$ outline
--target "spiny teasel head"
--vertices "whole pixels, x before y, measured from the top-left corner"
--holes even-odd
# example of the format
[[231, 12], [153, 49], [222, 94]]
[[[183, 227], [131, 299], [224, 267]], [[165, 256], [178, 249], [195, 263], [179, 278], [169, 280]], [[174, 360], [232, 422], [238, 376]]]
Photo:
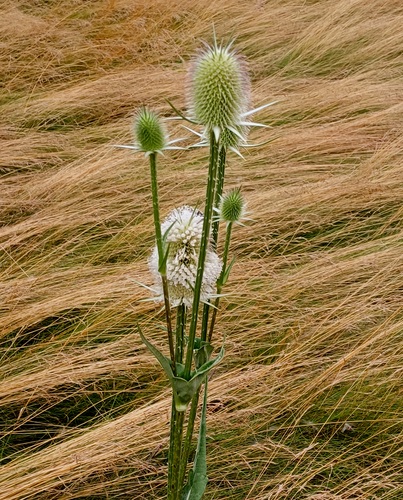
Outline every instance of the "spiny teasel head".
[[218, 136], [225, 130], [235, 129], [239, 132], [239, 124], [242, 120], [242, 115], [247, 109], [249, 98], [249, 78], [245, 62], [231, 47], [231, 43], [227, 46], [218, 46], [215, 42], [214, 46], [207, 46], [194, 60], [190, 73], [190, 82], [189, 95], [192, 118], [205, 127], [208, 133], [213, 132]]
[[142, 107], [138, 112], [135, 118], [134, 125], [134, 130], [135, 138], [138, 148], [146, 153], [160, 152], [164, 149], [168, 143], [168, 138], [164, 127], [162, 124], [160, 119], [156, 113], [146, 107]]
[[239, 188], [236, 188], [231, 190], [221, 197], [219, 206], [216, 210], [219, 220], [229, 223], [240, 222], [244, 218], [245, 212], [245, 203], [242, 195]]
[[[168, 253], [166, 264], [166, 275], [171, 306], [175, 307], [181, 304], [191, 307], [193, 302], [193, 292], [196, 280], [198, 260], [202, 235], [203, 219], [203, 214], [196, 209], [188, 206], [183, 206], [173, 210], [161, 225], [162, 234], [165, 235], [165, 243]], [[206, 302], [216, 291], [216, 283], [222, 269], [222, 261], [210, 247], [207, 251], [201, 290], [201, 301]], [[156, 300], [163, 301], [161, 281], [158, 269], [158, 251], [155, 247], [149, 260], [149, 266], [155, 280], [154, 289], [157, 295]]]

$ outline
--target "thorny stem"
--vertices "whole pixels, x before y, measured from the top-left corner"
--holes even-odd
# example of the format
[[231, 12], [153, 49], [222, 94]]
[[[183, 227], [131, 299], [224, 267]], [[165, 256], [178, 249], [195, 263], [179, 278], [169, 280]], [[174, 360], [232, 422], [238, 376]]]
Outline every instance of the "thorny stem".
[[[224, 185], [224, 181], [226, 162], [226, 154], [227, 152], [225, 147], [221, 147], [219, 152], [218, 167], [218, 171], [217, 182], [214, 205], [217, 209], [220, 203], [220, 197], [222, 196]], [[217, 218], [212, 225], [212, 240], [215, 247], [217, 246], [218, 239], [219, 219]]]
[[[191, 403], [186, 434], [183, 446], [179, 480], [181, 485], [183, 484], [190, 452], [192, 438], [194, 430], [195, 420], [199, 400], [200, 388], [193, 397]], [[217, 178], [214, 199], [214, 206], [218, 207], [223, 190], [226, 159], [226, 148], [220, 147], [218, 155]], [[206, 342], [207, 338], [209, 313], [210, 308], [209, 304], [204, 304], [201, 331], [201, 340]], [[212, 223], [212, 243], [216, 249], [218, 237], [219, 220], [217, 220]]]
[[[217, 182], [214, 201], [214, 207], [218, 207], [220, 202], [220, 198], [222, 195], [224, 185], [224, 181], [226, 161], [226, 152], [227, 152], [225, 147], [220, 147], [219, 151], [218, 162], [218, 167]], [[208, 323], [210, 306], [210, 300], [208, 304], [204, 304], [203, 313], [201, 335], [201, 339], [205, 341], [207, 340]], [[212, 243], [215, 249], [217, 248], [218, 236], [219, 224], [219, 220], [218, 218], [212, 222]]]
[[[194, 428], [195, 418], [199, 401], [200, 389], [199, 389], [192, 399], [186, 435], [184, 443], [182, 460], [180, 474], [183, 482], [186, 471], [186, 466], [188, 461]], [[217, 181], [214, 200], [214, 206], [218, 208], [220, 201], [220, 197], [223, 191], [225, 171], [226, 161], [226, 147], [219, 147]], [[204, 303], [203, 312], [201, 334], [201, 341], [207, 341], [207, 337], [210, 305]], [[212, 242], [215, 248], [217, 247], [218, 237], [219, 221], [218, 218], [212, 224]], [[212, 316], [213, 325], [210, 331], [214, 328], [214, 324], [217, 310], [213, 309], [213, 318]], [[211, 339], [211, 334], [210, 336], [209, 343]]]
[[208, 338], [208, 342], [211, 342], [212, 337], [216, 319], [220, 298], [219, 296], [222, 290], [225, 275], [227, 271], [227, 266], [229, 249], [231, 237], [233, 223], [229, 222], [227, 225], [225, 242], [223, 258], [223, 265], [221, 273], [217, 283], [217, 294], [218, 296], [215, 300], [214, 306], [211, 319], [209, 333]]
[[215, 138], [214, 132], [210, 132], [210, 155], [208, 179], [206, 193], [206, 202], [203, 223], [202, 235], [195, 286], [192, 308], [191, 320], [189, 330], [189, 337], [186, 355], [184, 374], [183, 377], [188, 380], [191, 372], [192, 361], [194, 344], [196, 333], [202, 282], [207, 248], [209, 243], [210, 229], [211, 228], [214, 197], [217, 173], [218, 144]]
[[172, 328], [171, 313], [167, 280], [165, 272], [162, 272], [162, 265], [164, 258], [162, 237], [159, 213], [158, 190], [156, 160], [156, 153], [151, 153], [149, 157], [150, 159], [151, 182], [153, 211], [156, 238], [159, 262], [159, 269], [161, 277], [164, 299], [166, 320], [169, 346], [172, 369], [175, 376], [176, 374], [175, 355], [174, 348]]

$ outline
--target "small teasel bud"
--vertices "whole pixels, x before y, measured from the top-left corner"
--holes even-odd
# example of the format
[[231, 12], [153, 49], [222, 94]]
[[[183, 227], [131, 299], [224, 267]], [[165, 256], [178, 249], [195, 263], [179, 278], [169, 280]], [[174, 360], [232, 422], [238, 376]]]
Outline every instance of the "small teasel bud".
[[226, 47], [215, 45], [211, 47], [207, 46], [195, 59], [190, 72], [190, 105], [194, 118], [210, 132], [215, 131], [222, 132], [229, 127], [236, 129], [242, 120], [241, 114], [246, 110], [249, 94], [249, 79], [244, 60], [231, 48], [231, 44]]
[[233, 223], [234, 222], [239, 222], [243, 217], [245, 213], [245, 205], [244, 200], [239, 188], [235, 188], [226, 193], [221, 199], [220, 205], [218, 209], [220, 220]]
[[152, 153], [160, 151], [166, 147], [168, 140], [166, 132], [157, 114], [151, 110], [143, 106], [139, 111], [135, 117], [134, 126], [135, 139], [140, 150], [148, 153]]

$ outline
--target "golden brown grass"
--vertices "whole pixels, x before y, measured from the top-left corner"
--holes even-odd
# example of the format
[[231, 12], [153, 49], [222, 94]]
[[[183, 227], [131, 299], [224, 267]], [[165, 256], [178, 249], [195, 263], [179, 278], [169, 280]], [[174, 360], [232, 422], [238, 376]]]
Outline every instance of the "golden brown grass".
[[[256, 142], [275, 136], [275, 141], [247, 152], [245, 161], [230, 157], [227, 186], [242, 185], [254, 222], [236, 231], [233, 248], [237, 260], [218, 324], [217, 344], [226, 333], [227, 355], [212, 377], [208, 422], [209, 487], [205, 498], [342, 500], [355, 499], [400, 499], [403, 495], [403, 271], [403, 126], [403, 5], [401, 0], [170, 1], [134, 2], [127, 0], [50, 2], [11, 0], [3, 2], [0, 18], [1, 137], [0, 184], [1, 315], [0, 374], [1, 453], [0, 500], [44, 499], [124, 499], [163, 498], [166, 478], [169, 393], [163, 374], [141, 343], [133, 325], [139, 320], [149, 336], [163, 348], [165, 340], [155, 320], [162, 317], [152, 304], [139, 301], [148, 295], [135, 281], [150, 283], [146, 262], [153, 238], [147, 161], [111, 145], [130, 142], [131, 114], [143, 102], [154, 106], [166, 115], [171, 114], [164, 97], [183, 107], [185, 79], [189, 58], [200, 45], [200, 39], [211, 40], [213, 22], [219, 37], [237, 35], [237, 47], [248, 57], [253, 77], [253, 104], [280, 100], [258, 117], [275, 128], [252, 133]], [[183, 202], [203, 204], [206, 152], [167, 154], [160, 163], [162, 213]], [[171, 134], [183, 134], [175, 123]]]

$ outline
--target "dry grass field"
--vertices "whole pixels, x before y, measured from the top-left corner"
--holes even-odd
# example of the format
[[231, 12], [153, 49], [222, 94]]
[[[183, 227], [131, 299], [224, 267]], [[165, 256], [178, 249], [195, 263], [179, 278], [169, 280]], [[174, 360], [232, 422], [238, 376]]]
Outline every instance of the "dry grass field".
[[[147, 261], [153, 241], [148, 162], [141, 156], [112, 146], [131, 143], [132, 114], [145, 102], [165, 116], [173, 116], [165, 98], [186, 111], [186, 77], [191, 57], [204, 40], [212, 41], [213, 23], [219, 39], [236, 38], [235, 46], [249, 59], [254, 107], [276, 99], [279, 103], [261, 112], [256, 118], [274, 128], [252, 131], [250, 141], [275, 140], [245, 152], [245, 160], [230, 155], [226, 187], [242, 186], [253, 221], [235, 231], [232, 250], [237, 258], [218, 320], [216, 344], [226, 335], [226, 357], [213, 373], [209, 386], [208, 437], [209, 483], [205, 499], [292, 500], [403, 499], [403, 0], [70, 0], [3, 0], [0, 15], [0, 291], [0, 500], [155, 499], [165, 498], [170, 392], [162, 370], [143, 345], [134, 327], [139, 320], [147, 336], [164, 350], [163, 315], [136, 281], [151, 284]], [[207, 150], [168, 152], [160, 162], [162, 216], [182, 203], [203, 205]], [[179, 121], [168, 123], [172, 137], [184, 136]]]

